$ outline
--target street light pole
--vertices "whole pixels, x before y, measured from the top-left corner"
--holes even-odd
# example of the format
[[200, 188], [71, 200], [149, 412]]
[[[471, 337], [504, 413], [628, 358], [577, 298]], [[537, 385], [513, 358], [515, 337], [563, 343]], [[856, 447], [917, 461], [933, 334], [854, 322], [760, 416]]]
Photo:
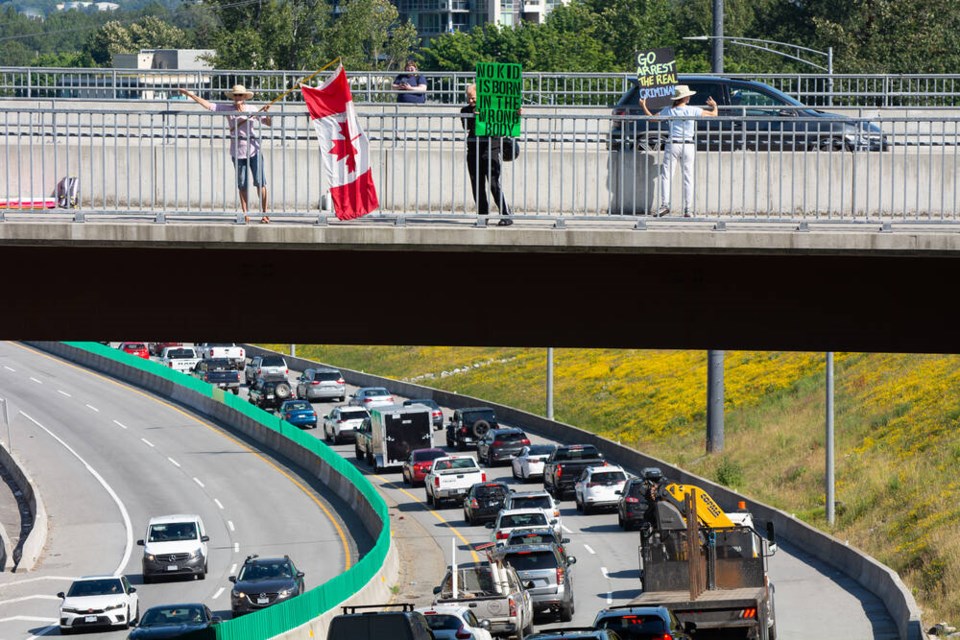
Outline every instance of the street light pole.
[[[725, 41], [735, 45], [775, 54], [826, 71], [828, 76], [828, 104], [832, 105], [833, 83], [833, 49], [831, 45], [826, 52], [794, 44], [761, 39], [719, 35], [702, 35], [698, 36], [683, 37], [684, 40], [701, 41]], [[826, 67], [801, 56], [801, 52], [826, 57]], [[713, 52], [714, 58], [714, 71], [716, 72], [716, 44], [714, 44]], [[771, 47], [783, 47], [794, 52], [790, 53]], [[716, 10], [715, 8], [714, 28], [716, 31]], [[722, 0], [715, 0], [715, 2], [722, 2]], [[722, 73], [722, 59], [720, 63]]]
[[713, 26], [712, 59], [712, 67], [713, 73], [720, 74], [724, 73], [724, 50], [723, 46], [724, 38], [724, 27], [723, 23], [724, 13], [724, 5], [723, 0], [714, 0], [713, 5]]

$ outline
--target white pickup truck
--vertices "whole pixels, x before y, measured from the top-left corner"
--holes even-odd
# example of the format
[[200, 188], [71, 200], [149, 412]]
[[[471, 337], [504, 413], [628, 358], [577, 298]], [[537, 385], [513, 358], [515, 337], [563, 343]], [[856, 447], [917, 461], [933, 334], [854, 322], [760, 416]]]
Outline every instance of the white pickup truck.
[[192, 372], [196, 365], [201, 359], [193, 347], [183, 346], [172, 346], [164, 348], [161, 354], [160, 359], [161, 364], [180, 372], [188, 374]]
[[452, 500], [461, 502], [472, 485], [486, 481], [486, 475], [472, 456], [448, 456], [435, 459], [431, 468], [425, 479], [426, 502], [433, 508], [438, 508], [442, 500]]
[[221, 358], [225, 358], [230, 360], [236, 364], [238, 370], [243, 370], [246, 365], [245, 351], [243, 347], [233, 343], [199, 343], [196, 346], [199, 357], [205, 360]]

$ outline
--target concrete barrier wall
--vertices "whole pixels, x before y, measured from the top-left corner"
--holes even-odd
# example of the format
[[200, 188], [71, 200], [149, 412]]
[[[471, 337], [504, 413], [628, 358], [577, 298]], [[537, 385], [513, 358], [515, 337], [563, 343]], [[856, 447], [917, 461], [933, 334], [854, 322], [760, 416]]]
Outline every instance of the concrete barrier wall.
[[[895, 572], [868, 555], [831, 536], [812, 527], [790, 515], [653, 457], [576, 427], [485, 400], [346, 369], [339, 368], [348, 383], [359, 386], [385, 386], [393, 392], [408, 397], [431, 398], [443, 406], [454, 408], [483, 405], [494, 407], [499, 418], [508, 424], [522, 425], [524, 429], [558, 441], [593, 444], [609, 459], [636, 474], [644, 467], [657, 466], [669, 477], [678, 481], [703, 487], [725, 510], [734, 511], [739, 500], [745, 500], [757, 520], [773, 522], [778, 536], [841, 571], [880, 599], [893, 619], [898, 623], [901, 640], [921, 640], [925, 637], [919, 609], [910, 591]], [[281, 354], [286, 358], [290, 368], [300, 371], [317, 364], [312, 361]], [[248, 356], [275, 353], [250, 345], [245, 345]]]
[[28, 507], [33, 523], [30, 533], [18, 551], [12, 546], [12, 542], [7, 535], [3, 536], [4, 549], [0, 553], [0, 571], [16, 568], [17, 571], [29, 571], [33, 569], [42, 554], [48, 535], [48, 519], [41, 495], [35, 489], [34, 484], [29, 474], [19, 462], [14, 454], [0, 445], [0, 466], [5, 468], [19, 488]]
[[[214, 397], [208, 397], [173, 382], [115, 360], [103, 357], [60, 342], [33, 342], [28, 344], [80, 365], [142, 388], [182, 404], [201, 414], [222, 422], [239, 431], [256, 442], [262, 448], [288, 458], [311, 476], [317, 478], [353, 508], [374, 541], [379, 536], [384, 524], [372, 506], [354, 484], [332, 469], [321, 459], [277, 432], [267, 428], [258, 422], [231, 409], [222, 402], [223, 390], [214, 390]], [[393, 597], [390, 589], [397, 574], [399, 561], [393, 538], [385, 563], [360, 592], [343, 604], [375, 604], [389, 601]], [[337, 607], [318, 616], [307, 623], [280, 636], [292, 640], [324, 640], [330, 618], [340, 612]], [[46, 536], [46, 526], [36, 534]]]

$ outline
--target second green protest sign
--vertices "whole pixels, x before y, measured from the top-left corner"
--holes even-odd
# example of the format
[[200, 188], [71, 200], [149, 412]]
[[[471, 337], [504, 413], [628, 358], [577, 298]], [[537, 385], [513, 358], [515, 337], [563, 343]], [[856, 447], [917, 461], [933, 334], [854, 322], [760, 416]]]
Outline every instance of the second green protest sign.
[[521, 135], [521, 122], [520, 115], [522, 92], [522, 65], [514, 63], [491, 63], [479, 62], [476, 67], [477, 87], [477, 101], [475, 113], [476, 121], [476, 132], [477, 136], [517, 137]]

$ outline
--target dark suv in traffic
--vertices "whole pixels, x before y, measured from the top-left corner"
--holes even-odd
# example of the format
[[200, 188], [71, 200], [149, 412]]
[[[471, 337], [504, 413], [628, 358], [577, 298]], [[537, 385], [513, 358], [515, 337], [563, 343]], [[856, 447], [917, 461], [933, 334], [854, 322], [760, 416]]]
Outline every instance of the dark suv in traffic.
[[[879, 151], [888, 149], [889, 143], [875, 123], [827, 112], [806, 106], [794, 98], [768, 85], [754, 81], [712, 76], [692, 76], [680, 75], [678, 81], [697, 93], [690, 100], [690, 105], [703, 107], [711, 96], [719, 106], [719, 118], [698, 118], [696, 141], [699, 149], [720, 150], [842, 150]], [[665, 144], [669, 136], [669, 122], [665, 120], [648, 120], [631, 118], [645, 115], [639, 103], [640, 88], [634, 79], [631, 86], [614, 107], [610, 136], [610, 149], [656, 151]]]
[[454, 447], [458, 450], [464, 450], [471, 446], [475, 447], [478, 441], [491, 429], [499, 427], [494, 409], [488, 407], [476, 407], [455, 410], [446, 428], [446, 442], [448, 447]]
[[525, 432], [518, 428], [499, 428], [490, 430], [477, 442], [477, 458], [485, 463], [487, 467], [492, 467], [499, 462], [513, 460], [523, 447], [529, 445], [530, 441]]

